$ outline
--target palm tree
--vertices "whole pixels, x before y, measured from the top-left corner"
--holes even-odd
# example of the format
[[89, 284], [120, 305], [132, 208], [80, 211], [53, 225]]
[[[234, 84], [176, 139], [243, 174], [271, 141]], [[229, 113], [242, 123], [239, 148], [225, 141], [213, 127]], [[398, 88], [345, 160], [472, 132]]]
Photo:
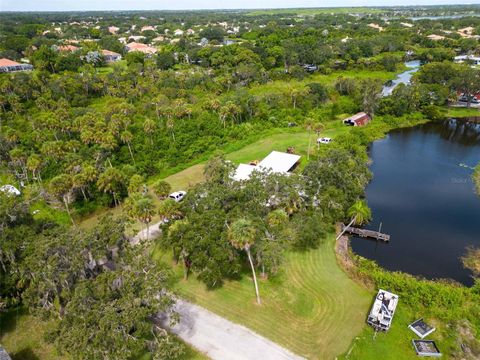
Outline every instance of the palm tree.
[[161, 200], [165, 199], [170, 193], [171, 191], [171, 185], [167, 182], [163, 180], [160, 180], [153, 185], [153, 191], [157, 197]]
[[317, 150], [319, 149], [320, 143], [318, 141], [320, 133], [320, 132], [324, 130], [324, 126], [323, 124], [318, 122], [314, 125], [314, 129], [316, 134], [317, 140]]
[[151, 119], [146, 119], [143, 125], [143, 129], [145, 133], [149, 136], [150, 142], [151, 145], [153, 141], [152, 139], [152, 136], [156, 129], [156, 123]]
[[124, 183], [125, 179], [123, 173], [118, 169], [110, 167], [101, 174], [98, 178], [97, 182], [97, 186], [99, 190], [105, 193], [110, 193], [113, 197], [114, 203], [116, 207], [118, 205], [118, 201], [117, 194], [121, 193], [123, 186], [124, 188]]
[[170, 219], [179, 218], [183, 215], [179, 204], [172, 199], [166, 199], [161, 203], [159, 208], [158, 210], [158, 214], [161, 218], [163, 222], [170, 220]]
[[132, 159], [134, 165], [135, 165], [135, 161], [131, 147], [131, 142], [133, 138], [133, 136], [131, 132], [127, 130], [125, 130], [120, 134], [120, 138], [123, 143], [127, 144], [130, 155]]
[[136, 208], [136, 216], [139, 221], [146, 225], [146, 241], [149, 237], [149, 225], [152, 220], [152, 218], [155, 213], [155, 207], [151, 198], [149, 197], [142, 197], [137, 200], [135, 208]]
[[354, 224], [361, 225], [367, 222], [371, 219], [371, 211], [367, 204], [364, 200], [359, 200], [353, 204], [349, 209], [347, 213], [351, 220], [350, 222], [337, 237], [337, 240], [343, 235], [348, 228]]
[[247, 219], [242, 218], [235, 221], [231, 225], [228, 230], [228, 238], [233, 247], [237, 249], [246, 251], [251, 268], [252, 272], [256, 295], [257, 304], [261, 305], [261, 303], [255, 270], [250, 250], [251, 246], [254, 244], [256, 236], [256, 230], [251, 221]]
[[70, 193], [72, 186], [72, 177], [66, 174], [61, 174], [51, 179], [49, 186], [49, 192], [64, 203], [65, 208], [68, 214], [73, 225], [75, 226], [75, 223], [72, 217], [71, 212], [69, 206], [70, 197]]
[[308, 131], [308, 143], [307, 156], [307, 160], [309, 160], [311, 145], [311, 132], [313, 128], [315, 123], [314, 119], [310, 118], [307, 118], [305, 121], [305, 126]]

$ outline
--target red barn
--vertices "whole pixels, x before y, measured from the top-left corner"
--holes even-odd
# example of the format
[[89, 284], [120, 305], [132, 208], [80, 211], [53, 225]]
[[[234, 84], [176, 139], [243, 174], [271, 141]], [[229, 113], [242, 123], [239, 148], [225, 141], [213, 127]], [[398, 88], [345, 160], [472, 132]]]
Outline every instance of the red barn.
[[360, 112], [344, 120], [343, 119], [343, 123], [349, 126], [363, 126], [369, 123], [371, 119], [369, 115], [364, 112]]

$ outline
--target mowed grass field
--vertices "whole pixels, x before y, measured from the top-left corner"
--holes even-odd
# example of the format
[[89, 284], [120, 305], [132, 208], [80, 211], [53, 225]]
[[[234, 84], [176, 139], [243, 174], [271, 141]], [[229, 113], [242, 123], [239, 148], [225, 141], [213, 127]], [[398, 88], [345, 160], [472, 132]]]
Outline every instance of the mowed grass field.
[[[179, 280], [176, 289], [181, 296], [210, 310], [215, 313], [232, 321], [243, 325], [289, 349], [297, 354], [310, 359], [333, 359], [340, 354], [347, 352], [352, 342], [362, 331], [368, 311], [374, 294], [369, 292], [353, 281], [341, 270], [337, 263], [333, 245], [335, 240], [333, 234], [317, 249], [299, 253], [288, 253], [281, 274], [267, 280], [260, 280], [260, 292], [262, 299], [262, 305], [256, 305], [253, 284], [250, 275], [246, 272], [240, 281], [227, 282], [219, 289], [209, 290], [192, 276], [189, 280]], [[181, 267], [174, 267], [180, 279], [183, 273]], [[163, 254], [164, 259], [170, 262], [170, 254]]]

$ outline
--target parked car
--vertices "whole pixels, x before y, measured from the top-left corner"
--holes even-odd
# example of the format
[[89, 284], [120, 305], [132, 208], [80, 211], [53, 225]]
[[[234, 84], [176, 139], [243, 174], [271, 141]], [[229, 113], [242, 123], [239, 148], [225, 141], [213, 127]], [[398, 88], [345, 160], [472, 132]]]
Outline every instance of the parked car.
[[168, 198], [172, 199], [177, 202], [179, 202], [183, 200], [186, 194], [186, 192], [184, 191], [177, 191], [171, 194], [170, 194]]
[[317, 139], [317, 143], [322, 144], [329, 144], [332, 140], [332, 138], [326, 137], [322, 137], [324, 138], [319, 138]]

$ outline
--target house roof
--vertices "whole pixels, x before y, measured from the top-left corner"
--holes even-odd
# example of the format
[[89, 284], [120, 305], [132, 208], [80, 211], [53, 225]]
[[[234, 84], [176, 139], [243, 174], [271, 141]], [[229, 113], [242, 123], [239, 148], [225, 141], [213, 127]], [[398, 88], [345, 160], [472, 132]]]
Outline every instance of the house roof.
[[157, 52], [157, 49], [149, 46], [145, 44], [141, 43], [131, 42], [133, 43], [128, 43], [126, 46], [129, 51], [139, 51], [145, 53], [153, 53]]
[[22, 65], [18, 63], [9, 59], [3, 58], [1, 58], [0, 61], [0, 67], [15, 66], [20, 65]]
[[101, 50], [101, 53], [104, 55], [119, 56], [120, 56], [120, 54], [109, 50]]
[[438, 35], [434, 34], [430, 34], [432, 35], [429, 35], [426, 37], [432, 40], [442, 40], [446, 38], [443, 36]]
[[251, 174], [256, 168], [256, 166], [252, 165], [244, 164], [240, 164], [236, 170], [233, 179], [237, 181], [245, 180], [249, 179]]
[[356, 121], [361, 119], [367, 116], [369, 116], [364, 112], [360, 112], [356, 114], [348, 118], [348, 119], [352, 121]]
[[58, 46], [58, 50], [61, 51], [66, 51], [73, 52], [79, 49], [78, 47], [71, 45], [61, 45], [63, 46]]
[[265, 170], [270, 170], [277, 173], [285, 173], [289, 171], [298, 161], [301, 157], [298, 155], [290, 154], [276, 151], [272, 151], [271, 153], [258, 164], [258, 167]]

